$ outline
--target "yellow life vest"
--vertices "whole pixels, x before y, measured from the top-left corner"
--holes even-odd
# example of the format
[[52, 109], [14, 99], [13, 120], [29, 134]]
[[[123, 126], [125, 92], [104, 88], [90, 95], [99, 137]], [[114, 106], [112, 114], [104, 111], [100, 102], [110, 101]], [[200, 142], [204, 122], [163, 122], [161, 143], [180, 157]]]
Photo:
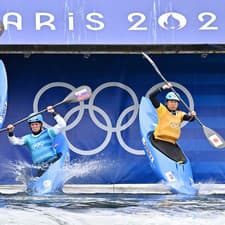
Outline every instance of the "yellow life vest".
[[155, 128], [154, 134], [155, 138], [161, 140], [173, 143], [174, 145], [178, 139], [179, 139], [181, 131], [181, 124], [185, 113], [181, 111], [176, 111], [176, 113], [175, 115], [171, 114], [166, 107], [162, 104], [160, 104], [160, 105], [157, 109], [158, 119], [158, 123], [156, 127]]

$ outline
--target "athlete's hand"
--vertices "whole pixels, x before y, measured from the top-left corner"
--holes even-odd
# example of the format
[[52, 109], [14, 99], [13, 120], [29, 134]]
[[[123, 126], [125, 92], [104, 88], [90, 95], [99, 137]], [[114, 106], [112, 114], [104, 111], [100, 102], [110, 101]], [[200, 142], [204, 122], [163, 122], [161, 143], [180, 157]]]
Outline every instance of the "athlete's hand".
[[189, 111], [189, 115], [196, 117], [195, 116], [197, 115], [195, 111], [191, 111], [190, 113]]
[[172, 84], [168, 82], [169, 83], [164, 84], [162, 87], [163, 90], [172, 88]]
[[13, 132], [15, 128], [14, 125], [10, 124], [7, 126], [8, 132]]
[[48, 112], [50, 113], [54, 113], [55, 111], [53, 107], [52, 106], [48, 106], [47, 109]]

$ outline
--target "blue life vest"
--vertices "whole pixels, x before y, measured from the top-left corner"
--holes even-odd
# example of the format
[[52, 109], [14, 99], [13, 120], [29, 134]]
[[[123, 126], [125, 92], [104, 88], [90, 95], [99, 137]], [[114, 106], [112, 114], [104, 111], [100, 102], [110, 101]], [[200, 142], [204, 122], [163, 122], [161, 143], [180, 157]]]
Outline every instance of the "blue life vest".
[[24, 144], [28, 146], [31, 152], [32, 159], [34, 164], [39, 165], [37, 164], [45, 163], [49, 162], [56, 158], [57, 155], [56, 150], [53, 145], [53, 142], [56, 135], [53, 129], [51, 128], [43, 130], [40, 134], [36, 135], [30, 134], [24, 136]]

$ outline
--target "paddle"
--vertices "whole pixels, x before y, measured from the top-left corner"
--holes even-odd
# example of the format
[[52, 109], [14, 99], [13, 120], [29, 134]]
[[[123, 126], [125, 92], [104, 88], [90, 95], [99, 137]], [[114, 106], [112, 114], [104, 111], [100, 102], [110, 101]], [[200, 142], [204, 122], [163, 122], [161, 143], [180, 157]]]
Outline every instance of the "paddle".
[[[89, 86], [81, 86], [77, 88], [69, 94], [61, 101], [52, 106], [54, 108], [63, 104], [67, 103], [71, 103], [83, 101], [87, 99], [91, 96], [91, 90]], [[28, 116], [12, 124], [14, 126], [15, 126], [39, 114], [43, 113], [47, 111], [47, 109], [44, 109], [36, 113], [31, 116]], [[0, 129], [0, 133], [9, 130], [6, 128], [2, 128], [4, 129]]]
[[[225, 148], [225, 142], [224, 140], [218, 133], [211, 129], [205, 126], [196, 115], [195, 117], [196, 121], [200, 124], [207, 139], [212, 146], [219, 149]], [[167, 85], [168, 83], [168, 82], [162, 74], [157, 66], [154, 62], [146, 53], [142, 52], [142, 54], [148, 61], [153, 67], [157, 73], [162, 79]], [[189, 107], [180, 96], [172, 86], [171, 89], [174, 92], [181, 102], [190, 113], [191, 111], [191, 109]]]

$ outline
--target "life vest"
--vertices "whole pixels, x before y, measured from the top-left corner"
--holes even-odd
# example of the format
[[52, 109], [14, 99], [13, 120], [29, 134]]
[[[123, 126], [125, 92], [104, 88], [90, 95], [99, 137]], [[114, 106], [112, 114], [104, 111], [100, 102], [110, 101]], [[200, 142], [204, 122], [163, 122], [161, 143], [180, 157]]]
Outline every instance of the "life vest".
[[185, 113], [181, 111], [176, 111], [176, 113], [175, 115], [171, 114], [171, 113], [163, 104], [159, 104], [161, 105], [155, 110], [157, 110], [158, 118], [158, 123], [156, 127], [155, 126], [154, 137], [157, 139], [173, 143], [174, 145], [178, 139], [179, 139], [181, 131], [181, 124]]
[[56, 150], [53, 145], [53, 141], [55, 136], [54, 132], [51, 128], [49, 129], [43, 130], [40, 134], [36, 135], [32, 134], [26, 135], [24, 137], [24, 142], [29, 148], [31, 152], [32, 159], [34, 164], [46, 163], [49, 162], [56, 157]]

